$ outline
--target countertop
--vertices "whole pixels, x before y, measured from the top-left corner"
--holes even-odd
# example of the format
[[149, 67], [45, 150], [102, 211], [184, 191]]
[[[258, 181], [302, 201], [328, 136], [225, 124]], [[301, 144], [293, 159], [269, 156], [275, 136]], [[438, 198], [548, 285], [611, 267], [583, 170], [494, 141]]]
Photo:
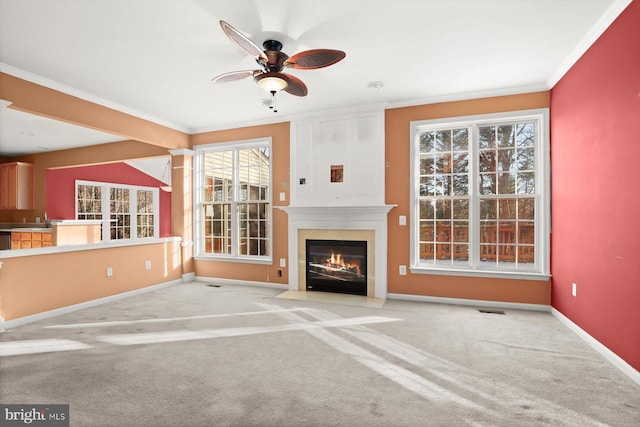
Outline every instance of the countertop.
[[16, 228], [4, 229], [0, 229], [0, 232], [50, 232], [53, 230], [50, 228], [32, 228], [14, 227]]

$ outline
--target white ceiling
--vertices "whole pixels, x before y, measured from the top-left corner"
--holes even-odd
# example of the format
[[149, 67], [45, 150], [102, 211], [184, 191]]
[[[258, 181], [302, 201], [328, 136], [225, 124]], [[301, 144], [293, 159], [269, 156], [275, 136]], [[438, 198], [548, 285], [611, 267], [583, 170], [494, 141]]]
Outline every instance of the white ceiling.
[[[374, 103], [394, 107], [441, 101], [550, 89], [631, 0], [287, 0], [232, 0], [228, 1], [184, 0], [0, 0], [0, 70], [188, 133], [287, 120], [299, 114]], [[310, 90], [307, 98], [278, 93], [278, 113], [273, 113], [260, 102], [269, 97], [248, 78], [224, 85], [211, 83], [211, 78], [224, 72], [257, 68], [254, 60], [228, 40], [217, 22], [222, 19], [249, 36], [260, 47], [265, 39], [274, 38], [282, 42], [287, 55], [316, 47], [346, 51], [346, 59], [325, 69], [287, 71], [303, 80]], [[14, 132], [1, 132], [0, 154], [31, 152], [82, 143], [39, 140], [29, 147]], [[86, 137], [84, 145], [104, 142], [103, 138], [122, 139], [101, 133]], [[2, 127], [11, 126], [13, 114], [1, 113]], [[384, 82], [381, 90], [367, 88], [370, 81]], [[36, 133], [22, 127], [17, 132]]]

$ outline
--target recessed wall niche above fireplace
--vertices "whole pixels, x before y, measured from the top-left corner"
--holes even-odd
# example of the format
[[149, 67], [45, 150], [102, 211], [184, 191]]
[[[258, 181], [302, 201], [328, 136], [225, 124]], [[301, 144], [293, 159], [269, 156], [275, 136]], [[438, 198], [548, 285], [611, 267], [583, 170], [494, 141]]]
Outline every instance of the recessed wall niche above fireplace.
[[361, 295], [367, 296], [367, 241], [341, 240], [326, 240], [306, 239], [306, 272], [306, 289], [310, 291], [321, 291]]

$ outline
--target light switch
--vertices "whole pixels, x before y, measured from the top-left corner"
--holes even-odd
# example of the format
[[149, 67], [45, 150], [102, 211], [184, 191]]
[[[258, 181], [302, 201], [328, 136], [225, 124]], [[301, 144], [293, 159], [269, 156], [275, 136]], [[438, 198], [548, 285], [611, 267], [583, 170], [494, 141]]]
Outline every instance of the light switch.
[[286, 260], [285, 258], [281, 258], [280, 261], [280, 267], [286, 267]]
[[279, 200], [282, 201], [286, 201], [286, 193], [284, 192], [280, 192], [279, 195]]
[[400, 215], [399, 218], [399, 225], [404, 226], [406, 225], [406, 216], [404, 215]]

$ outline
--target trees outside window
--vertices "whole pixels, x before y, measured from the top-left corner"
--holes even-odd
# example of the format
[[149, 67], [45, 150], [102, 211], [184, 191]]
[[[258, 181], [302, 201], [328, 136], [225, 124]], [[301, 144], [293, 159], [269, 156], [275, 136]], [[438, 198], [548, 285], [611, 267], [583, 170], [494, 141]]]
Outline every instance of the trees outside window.
[[548, 168], [547, 117], [546, 110], [412, 123], [412, 198], [414, 205], [412, 220], [412, 268], [418, 271], [439, 269], [469, 271], [519, 271], [543, 274], [548, 274]]

